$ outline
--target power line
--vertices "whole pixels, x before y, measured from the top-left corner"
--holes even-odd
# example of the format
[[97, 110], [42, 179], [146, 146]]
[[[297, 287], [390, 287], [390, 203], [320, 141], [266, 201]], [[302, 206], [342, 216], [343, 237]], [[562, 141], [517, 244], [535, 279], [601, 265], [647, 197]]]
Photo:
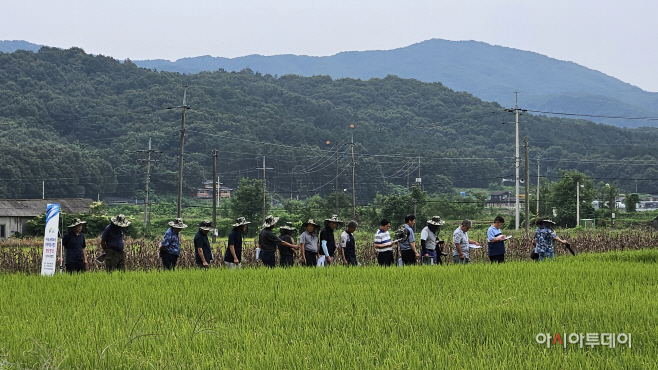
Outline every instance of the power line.
[[571, 113], [559, 112], [555, 112], [541, 111], [527, 109], [528, 112], [547, 114], [571, 116], [589, 117], [598, 118], [622, 119], [633, 120], [658, 120], [658, 117], [637, 117], [615, 116], [595, 115], [591, 114]]

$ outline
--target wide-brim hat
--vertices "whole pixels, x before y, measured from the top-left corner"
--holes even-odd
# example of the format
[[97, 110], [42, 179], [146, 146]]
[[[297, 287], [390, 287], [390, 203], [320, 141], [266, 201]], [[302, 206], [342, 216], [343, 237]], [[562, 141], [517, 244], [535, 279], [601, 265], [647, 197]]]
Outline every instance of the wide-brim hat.
[[325, 219], [325, 222], [334, 222], [338, 224], [344, 224], [344, 221], [342, 221], [338, 219], [338, 215], [332, 215], [331, 218], [327, 219]]
[[188, 226], [184, 224], [182, 218], [177, 218], [173, 221], [171, 221], [168, 223], [170, 227], [181, 229], [189, 227]]
[[307, 227], [310, 224], [315, 226], [317, 227], [321, 226], [313, 219], [309, 219], [308, 221], [303, 223], [302, 225], [303, 227]]
[[78, 218], [74, 218], [76, 219], [73, 219], [72, 224], [68, 226], [68, 228], [72, 228], [82, 224], [86, 224], [86, 221], [80, 221], [82, 220]]
[[127, 220], [125, 215], [121, 214], [120, 214], [115, 217], [113, 217], [111, 218], [111, 222], [115, 225], [121, 227], [128, 227], [131, 223], [131, 222]]
[[540, 225], [546, 223], [547, 223], [555, 225], [557, 224], [549, 218], [540, 218], [536, 220], [536, 225]]
[[211, 221], [205, 220], [198, 224], [199, 229], [202, 230], [209, 231], [213, 230], [212, 224]]
[[239, 217], [236, 219], [236, 223], [232, 225], [233, 228], [241, 226], [250, 224], [252, 222], [248, 222], [245, 217]]
[[440, 217], [441, 216], [433, 216], [431, 219], [427, 220], [427, 223], [431, 225], [433, 225], [440, 226], [445, 224], [445, 221], [442, 221]]
[[285, 226], [280, 226], [279, 228], [280, 230], [284, 230], [295, 231], [296, 230], [293, 223], [291, 222], [286, 222]]
[[272, 227], [276, 224], [279, 219], [279, 217], [276, 217], [272, 215], [268, 215], [265, 219], [262, 227], [264, 228], [268, 228]]

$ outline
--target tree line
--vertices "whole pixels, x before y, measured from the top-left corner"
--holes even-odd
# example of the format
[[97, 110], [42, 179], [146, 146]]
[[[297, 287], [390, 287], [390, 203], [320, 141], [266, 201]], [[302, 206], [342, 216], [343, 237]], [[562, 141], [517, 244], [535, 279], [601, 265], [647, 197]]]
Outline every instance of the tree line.
[[[273, 76], [246, 69], [239, 72], [214, 71], [188, 75], [139, 68], [128, 59], [122, 62], [101, 55], [93, 56], [78, 48], [65, 50], [44, 47], [38, 52], [0, 53], [0, 140], [0, 188], [6, 198], [28, 198], [41, 196], [43, 179], [47, 197], [142, 197], [145, 179], [144, 151], [151, 137], [158, 152], [150, 180], [153, 194], [172, 194], [176, 193], [181, 112], [165, 108], [182, 104], [183, 86], [187, 85], [187, 103], [193, 108], [186, 113], [184, 189], [188, 196], [212, 176], [211, 149], [218, 148], [218, 169], [221, 183], [236, 189], [242, 178], [263, 179], [259, 169], [264, 155], [267, 161], [267, 190], [274, 200], [305, 200], [340, 193], [351, 195], [352, 144], [354, 151], [357, 203], [364, 206], [375, 201], [378, 194], [385, 196], [407, 193], [420, 176], [422, 190], [433, 196], [451, 197], [458, 188], [497, 188], [503, 179], [514, 178], [514, 117], [499, 104], [483, 101], [466, 92], [455, 92], [438, 83], [427, 83], [391, 76], [364, 81], [350, 78], [334, 79], [328, 76], [303, 77], [294, 75]], [[561, 170], [577, 170], [599, 182], [615, 182], [620, 189], [652, 193], [658, 192], [655, 147], [658, 130], [649, 128], [625, 129], [585, 121], [521, 114], [520, 136], [530, 136], [531, 179], [536, 176], [535, 161], [540, 156], [542, 178], [558, 180]], [[338, 190], [333, 184], [338, 169]]]

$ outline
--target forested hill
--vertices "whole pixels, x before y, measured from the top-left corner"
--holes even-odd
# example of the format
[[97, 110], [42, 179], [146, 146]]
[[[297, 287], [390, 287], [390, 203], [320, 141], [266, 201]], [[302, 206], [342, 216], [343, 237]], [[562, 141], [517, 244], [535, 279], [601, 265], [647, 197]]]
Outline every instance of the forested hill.
[[[394, 75], [404, 78], [412, 78], [427, 82], [439, 82], [456, 91], [466, 91], [486, 101], [495, 101], [506, 107], [514, 106], [514, 91], [520, 92], [519, 99], [521, 108], [545, 112], [577, 113], [598, 116], [629, 117], [658, 117], [658, 93], [648, 92], [612, 77], [572, 62], [559, 60], [536, 53], [474, 41], [453, 41], [434, 39], [392, 50], [342, 52], [332, 56], [318, 57], [299, 55], [276, 55], [272, 56], [252, 55], [234, 58], [203, 56], [183, 58], [173, 62], [166, 60], [148, 60], [134, 61], [138, 66], [161, 71], [188, 73], [223, 70], [236, 72], [249, 68], [254, 71], [275, 76], [294, 74], [303, 76], [328, 75], [335, 79], [347, 77], [366, 80]], [[658, 126], [658, 121], [592, 117], [596, 121], [623, 127]], [[0, 52], [12, 52], [19, 49], [36, 51], [40, 46], [23, 41], [0, 41]]]
[[[453, 41], [432, 39], [409, 46], [392, 50], [345, 52], [325, 57], [286, 55], [267, 56], [253, 55], [235, 58], [227, 58], [204, 56], [180, 59], [174, 62], [163, 60], [147, 60], [134, 62], [139, 66], [161, 70], [192, 73], [222, 69], [229, 71], [239, 71], [247, 67], [253, 70], [274, 75], [295, 74], [306, 76], [328, 75], [334, 78], [346, 77], [368, 79], [375, 77], [382, 78], [390, 74], [405, 78], [413, 78], [426, 82], [439, 82], [457, 91], [467, 91], [486, 101], [495, 101], [507, 107], [514, 107], [514, 91], [519, 91], [521, 108], [552, 112], [583, 113], [593, 115], [636, 117], [658, 117], [658, 93], [647, 92], [615, 78], [572, 62], [562, 61], [532, 52], [472, 41]], [[625, 127], [656, 126], [656, 121], [646, 120], [628, 120], [592, 118], [599, 121]]]
[[[268, 189], [283, 198], [331, 193], [336, 171], [334, 143], [338, 143], [339, 190], [351, 188], [350, 140], [353, 132], [355, 145], [357, 192], [360, 203], [371, 201], [375, 194], [398, 191], [417, 178], [419, 157], [423, 187], [430, 192], [487, 186], [500, 183], [502, 178], [514, 178], [514, 117], [497, 104], [485, 102], [465, 92], [455, 92], [441, 84], [389, 76], [365, 81], [345, 78], [285, 76], [276, 77], [245, 70], [238, 72], [215, 71], [190, 75], [141, 69], [128, 60], [123, 63], [108, 57], [90, 55], [77, 48], [66, 50], [43, 48], [37, 53], [22, 51], [0, 54], [0, 192], [4, 198], [25, 198], [41, 196], [41, 181], [46, 179], [46, 197], [133, 196], [144, 187], [145, 167], [143, 151], [152, 137], [157, 161], [152, 167], [151, 185], [156, 193], [176, 193], [181, 109], [165, 109], [182, 103], [183, 85], [188, 85], [186, 103], [192, 107], [186, 112], [185, 192], [192, 192], [212, 176], [212, 148], [218, 149], [219, 180], [233, 188], [241, 177], [260, 177], [263, 154], [266, 158]], [[605, 182], [620, 179], [621, 186], [634, 187], [637, 179], [640, 192], [654, 192], [658, 172], [655, 168], [658, 129], [625, 129], [588, 122], [537, 116], [521, 114], [520, 135], [530, 137], [532, 178], [536, 178], [534, 160], [541, 155], [541, 175], [555, 180], [559, 169], [575, 168]]]

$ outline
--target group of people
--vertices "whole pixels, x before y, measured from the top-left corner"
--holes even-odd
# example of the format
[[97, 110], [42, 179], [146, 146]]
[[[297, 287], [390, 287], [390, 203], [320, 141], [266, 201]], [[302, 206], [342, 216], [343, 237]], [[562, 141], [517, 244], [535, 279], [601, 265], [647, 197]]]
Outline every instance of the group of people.
[[[374, 245], [378, 252], [377, 260], [379, 265], [386, 266], [391, 266], [395, 261], [393, 254], [395, 244], [399, 245], [399, 251], [400, 255], [396, 262], [400, 265], [415, 265], [420, 258], [422, 264], [442, 264], [442, 256], [449, 255], [442, 250], [446, 242], [438, 238], [441, 226], [445, 224], [438, 215], [427, 220], [427, 225], [421, 230], [420, 247], [420, 252], [417, 246], [415, 233], [413, 228], [416, 222], [416, 217], [411, 214], [405, 217], [404, 228], [394, 232], [397, 239], [392, 240], [389, 230], [391, 225], [390, 221], [386, 219], [382, 220], [374, 238]], [[460, 226], [453, 232], [453, 262], [464, 264], [470, 263], [470, 252], [471, 246], [479, 246], [478, 242], [469, 238], [468, 233], [472, 225], [471, 220], [464, 220]]]
[[[300, 250], [302, 264], [306, 266], [315, 266], [333, 263], [338, 249], [345, 265], [352, 266], [358, 265], [354, 232], [358, 226], [356, 220], [349, 221], [338, 242], [335, 241], [334, 233], [337, 227], [344, 224], [336, 215], [324, 220], [324, 227], [318, 232], [320, 225], [313, 218], [302, 224], [304, 231], [300, 236], [298, 245], [283, 239], [290, 234], [284, 234], [284, 230], [293, 232], [292, 222], [279, 228], [283, 234], [277, 237], [273, 230], [279, 218], [270, 215], [266, 218], [259, 236], [260, 258], [265, 266], [275, 267], [275, 250], [279, 249], [281, 266], [292, 266], [292, 259], [288, 260], [286, 256], [292, 257], [296, 251]], [[416, 219], [415, 215], [406, 215], [404, 228], [395, 232], [396, 239], [392, 238], [390, 232], [391, 222], [384, 218], [374, 236], [374, 246], [377, 251], [377, 263], [382, 266], [392, 266], [396, 260], [393, 251], [399, 250], [398, 265], [414, 265], [420, 259], [423, 264], [442, 264], [441, 256], [448, 256], [443, 250], [445, 242], [439, 239], [440, 226], [446, 223], [438, 216], [431, 217], [421, 232], [420, 246], [417, 246], [414, 230]], [[465, 264], [470, 262], [469, 252], [471, 245], [479, 246], [478, 242], [469, 238], [467, 233], [473, 223], [465, 219], [453, 234], [454, 245], [453, 262]]]
[[[128, 221], [124, 215], [119, 215], [111, 218], [111, 223], [107, 225], [102, 234], [100, 244], [103, 254], [97, 259], [101, 262], [105, 262], [107, 271], [110, 272], [117, 269], [125, 271], [125, 257], [123, 235], [124, 237], [123, 229], [130, 225], [130, 221]], [[68, 227], [68, 232], [62, 238], [62, 247], [66, 250], [65, 257], [65, 263], [66, 271], [70, 273], [87, 271], [88, 267], [88, 260], [86, 250], [86, 241], [84, 233], [82, 233], [83, 225], [87, 223], [76, 217]], [[62, 257], [61, 255], [58, 262], [62, 263]]]
[[277, 236], [273, 231], [279, 218], [269, 214], [265, 219], [258, 237], [258, 249], [257, 256], [267, 267], [275, 267], [276, 258], [275, 254], [278, 248], [280, 266], [284, 267], [293, 266], [296, 252], [300, 252], [302, 264], [306, 266], [315, 266], [333, 263], [336, 254], [339, 249], [344, 264], [348, 266], [354, 266], [358, 265], [355, 240], [353, 234], [358, 226], [357, 222], [353, 220], [348, 222], [337, 243], [335, 237], [335, 231], [339, 225], [345, 225], [344, 221], [339, 220], [337, 214], [324, 221], [324, 228], [319, 230], [321, 225], [312, 218], [302, 224], [304, 230], [299, 238], [299, 244], [294, 243], [292, 237], [296, 233], [292, 222], [287, 222], [285, 226], [278, 227], [281, 235]]
[[[291, 221], [279, 227], [279, 236], [274, 231], [279, 218], [269, 214], [265, 219], [259, 234], [256, 257], [266, 266], [273, 268], [276, 263], [276, 252], [279, 251], [279, 265], [283, 267], [293, 266], [296, 254], [300, 253], [301, 261], [304, 266], [328, 265], [334, 263], [338, 250], [342, 262], [347, 266], [358, 266], [354, 233], [358, 226], [357, 221], [349, 220], [336, 243], [335, 232], [339, 225], [346, 225], [336, 215], [324, 220], [324, 228], [312, 218], [302, 224], [303, 231], [297, 244], [293, 239], [296, 229]], [[417, 246], [414, 230], [416, 219], [414, 215], [406, 215], [404, 227], [395, 232], [395, 240], [390, 233], [391, 222], [384, 218], [374, 236], [374, 246], [377, 251], [377, 263], [382, 266], [390, 266], [395, 263], [394, 250], [399, 251], [398, 265], [414, 265], [419, 260], [424, 264], [442, 264], [442, 257], [448, 255], [443, 249], [445, 242], [438, 237], [441, 226], [446, 223], [438, 216], [433, 216], [421, 231], [420, 246]], [[100, 246], [103, 253], [97, 260], [104, 261], [108, 272], [119, 270], [125, 271], [124, 230], [130, 223], [123, 214], [111, 218], [111, 222], [102, 232]], [[69, 273], [86, 271], [88, 267], [85, 237], [81, 230], [86, 222], [76, 218], [68, 228], [68, 232], [62, 239], [62, 246], [66, 251], [66, 269]], [[170, 270], [175, 268], [181, 252], [180, 231], [188, 227], [180, 217], [170, 222], [159, 247], [159, 255], [164, 269]], [[240, 216], [232, 226], [223, 259], [228, 269], [241, 267], [243, 252], [243, 239], [251, 222]], [[535, 247], [533, 254], [540, 261], [553, 258], [553, 240], [566, 244], [566, 240], [559, 238], [553, 230], [555, 223], [548, 218], [537, 220], [537, 228], [532, 242]], [[457, 264], [467, 264], [471, 262], [471, 249], [482, 248], [477, 241], [469, 238], [468, 233], [472, 226], [471, 220], [464, 220], [453, 232], [453, 262]], [[199, 268], [207, 268], [214, 259], [208, 233], [214, 230], [212, 223], [204, 220], [199, 225], [194, 240], [195, 262]], [[493, 263], [503, 263], [505, 255], [505, 240], [510, 238], [501, 232], [505, 221], [502, 216], [497, 216], [487, 232], [489, 260]]]

